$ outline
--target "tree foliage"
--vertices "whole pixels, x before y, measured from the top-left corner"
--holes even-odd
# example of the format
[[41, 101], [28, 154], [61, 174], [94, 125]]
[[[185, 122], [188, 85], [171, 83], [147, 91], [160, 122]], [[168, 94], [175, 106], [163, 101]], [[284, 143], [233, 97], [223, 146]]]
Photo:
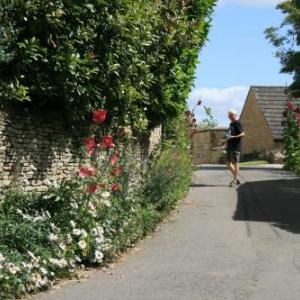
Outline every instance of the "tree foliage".
[[290, 87], [292, 95], [297, 97], [300, 96], [300, 53], [299, 49], [300, 43], [300, 0], [288, 0], [290, 1], [285, 1], [277, 6], [277, 9], [281, 10], [285, 16], [284, 20], [279, 28], [269, 27], [265, 32], [267, 37], [271, 42], [274, 46], [278, 48], [276, 55], [278, 58], [279, 56], [282, 66], [281, 72], [293, 74], [294, 78], [294, 81]]
[[13, 0], [2, 0], [0, 10], [0, 99], [2, 105], [22, 102], [26, 105], [58, 109], [75, 119], [81, 120], [94, 108], [102, 107], [109, 108], [112, 117], [118, 117], [118, 124], [129, 125], [138, 128], [150, 129], [167, 120], [178, 116], [184, 110], [186, 99], [192, 84], [199, 49], [205, 44], [210, 24], [210, 17], [216, 0], [138, 0], [134, 1], [124, 0], [54, 0], [50, 1], [36, 0], [27, 1]]
[[207, 106], [204, 106], [205, 113], [206, 117], [201, 121], [198, 124], [198, 128], [201, 129], [216, 128], [218, 126], [218, 122], [217, 119], [215, 119], [212, 112], [212, 108]]

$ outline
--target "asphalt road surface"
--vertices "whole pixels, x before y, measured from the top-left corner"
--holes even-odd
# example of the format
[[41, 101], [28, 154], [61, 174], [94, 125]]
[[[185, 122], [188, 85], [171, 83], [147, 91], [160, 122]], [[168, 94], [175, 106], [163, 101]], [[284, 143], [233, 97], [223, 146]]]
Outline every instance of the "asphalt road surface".
[[202, 166], [201, 170], [195, 172], [193, 182], [188, 196], [179, 206], [179, 211], [171, 216], [169, 221], [162, 225], [160, 230], [137, 245], [139, 249], [110, 270], [94, 270], [89, 272], [89, 280], [79, 283], [70, 283], [57, 290], [35, 296], [34, 300], [184, 300], [237, 300], [241, 299], [258, 300], [300, 300], [300, 179], [283, 171], [277, 166], [246, 167], [242, 171], [241, 186], [234, 188], [227, 187], [230, 180], [229, 174], [225, 168], [218, 166]]

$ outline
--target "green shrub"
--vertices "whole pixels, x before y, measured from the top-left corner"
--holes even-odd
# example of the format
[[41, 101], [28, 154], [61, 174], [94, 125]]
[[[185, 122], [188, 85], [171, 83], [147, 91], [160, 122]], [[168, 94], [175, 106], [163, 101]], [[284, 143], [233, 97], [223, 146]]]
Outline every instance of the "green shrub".
[[288, 102], [286, 111], [285, 112], [284, 132], [283, 137], [284, 135], [284, 165], [285, 169], [292, 171], [296, 171], [297, 172], [300, 168], [299, 162], [300, 140], [299, 136], [300, 132], [299, 126], [300, 126], [299, 118], [300, 114], [300, 108], [295, 106], [292, 102]]
[[190, 142], [183, 124], [183, 120], [178, 121], [174, 121], [166, 131], [170, 140], [166, 140], [161, 151], [154, 158], [153, 164], [146, 175], [145, 184], [145, 196], [148, 202], [154, 205], [157, 210], [164, 211], [168, 211], [173, 208], [179, 198], [181, 198], [187, 190], [189, 186], [192, 172], [191, 157], [189, 152]]

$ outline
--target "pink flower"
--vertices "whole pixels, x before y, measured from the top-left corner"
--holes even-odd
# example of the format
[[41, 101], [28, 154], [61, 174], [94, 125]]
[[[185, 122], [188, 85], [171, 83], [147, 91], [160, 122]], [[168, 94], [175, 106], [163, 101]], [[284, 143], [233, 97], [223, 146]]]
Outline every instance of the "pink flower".
[[94, 151], [94, 149], [96, 145], [95, 139], [92, 137], [87, 137], [85, 140], [85, 146], [87, 150], [89, 155], [93, 155], [92, 154]]
[[110, 158], [111, 164], [114, 165], [116, 164], [118, 159], [117, 156], [118, 155], [113, 154]]
[[108, 136], [103, 136], [101, 140], [101, 145], [107, 148], [112, 148], [116, 145], [113, 144], [113, 139], [111, 135], [106, 135]]
[[88, 184], [87, 187], [88, 192], [91, 193], [95, 193], [97, 190], [97, 184], [93, 183], [92, 184]]
[[90, 177], [94, 176], [95, 175], [95, 171], [94, 167], [90, 166], [86, 167], [80, 167], [79, 170], [79, 177], [83, 178]]
[[105, 109], [98, 109], [93, 112], [93, 116], [92, 119], [94, 123], [102, 123], [106, 120], [107, 110]]
[[120, 187], [118, 183], [113, 183], [112, 186], [112, 191], [114, 192], [118, 190], [119, 190]]
[[289, 100], [287, 104], [288, 110], [293, 111], [294, 109], [294, 104], [290, 101]]

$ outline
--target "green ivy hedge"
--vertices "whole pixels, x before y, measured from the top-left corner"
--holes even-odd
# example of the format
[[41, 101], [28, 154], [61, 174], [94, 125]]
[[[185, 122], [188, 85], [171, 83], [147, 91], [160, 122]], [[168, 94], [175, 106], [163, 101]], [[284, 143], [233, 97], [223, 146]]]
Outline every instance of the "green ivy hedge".
[[197, 61], [198, 52], [206, 40], [209, 28], [211, 14], [216, 0], [186, 0], [182, 1], [144, 0], [55, 0], [51, 1], [37, 0], [28, 1], [10, 0], [1, 0], [0, 12], [0, 104], [27, 102], [36, 107], [55, 107], [75, 119], [83, 119], [92, 108], [104, 106], [111, 111], [110, 118], [115, 117], [120, 125], [130, 125], [139, 129], [152, 128], [164, 121], [178, 116], [185, 109], [185, 102], [191, 87]]

